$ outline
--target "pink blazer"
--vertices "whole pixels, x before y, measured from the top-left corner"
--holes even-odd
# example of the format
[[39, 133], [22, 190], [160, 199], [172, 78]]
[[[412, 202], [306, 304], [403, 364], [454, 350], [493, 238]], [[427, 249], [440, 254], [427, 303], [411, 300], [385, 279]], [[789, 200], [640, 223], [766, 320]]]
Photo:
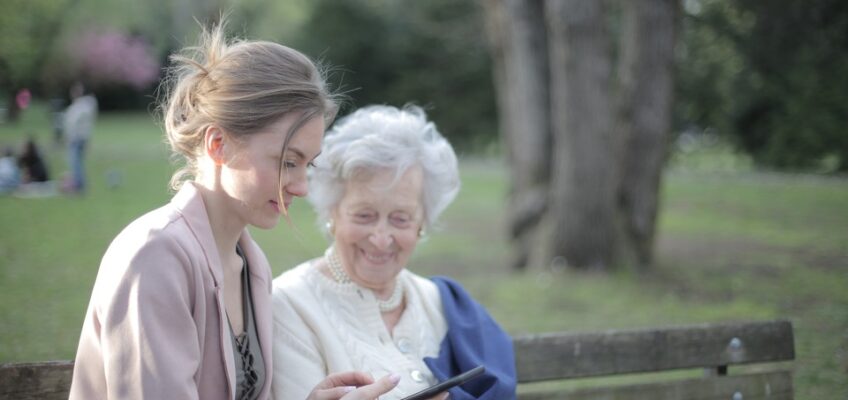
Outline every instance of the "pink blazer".
[[[223, 280], [223, 271], [202, 198], [192, 183], [186, 183], [168, 204], [141, 217], [125, 228], [110, 245], [101, 263], [83, 325], [74, 368], [70, 399], [233, 399], [235, 383], [234, 357], [220, 284]], [[272, 374], [271, 273], [267, 259], [245, 229], [239, 241], [248, 261], [256, 324], [267, 376], [260, 393], [260, 399], [268, 398]]]

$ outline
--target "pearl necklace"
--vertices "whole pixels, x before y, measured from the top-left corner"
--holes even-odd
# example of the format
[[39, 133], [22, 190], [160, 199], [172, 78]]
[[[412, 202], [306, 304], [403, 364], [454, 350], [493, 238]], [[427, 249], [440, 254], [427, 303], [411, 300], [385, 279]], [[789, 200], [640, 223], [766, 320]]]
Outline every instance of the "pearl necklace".
[[[334, 280], [340, 284], [349, 284], [353, 282], [343, 268], [340, 260], [333, 245], [325, 251], [325, 258], [330, 272]], [[403, 298], [403, 289], [401, 284], [396, 279], [392, 295], [386, 300], [376, 299], [381, 313], [387, 313], [395, 310], [401, 305]]]

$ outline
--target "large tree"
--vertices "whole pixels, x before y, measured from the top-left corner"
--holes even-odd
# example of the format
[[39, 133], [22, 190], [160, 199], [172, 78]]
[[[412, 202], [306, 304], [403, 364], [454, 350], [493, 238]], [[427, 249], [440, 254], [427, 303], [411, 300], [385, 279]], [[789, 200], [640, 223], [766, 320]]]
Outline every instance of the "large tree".
[[679, 12], [676, 0], [623, 1], [622, 36], [620, 46], [618, 109], [619, 113], [617, 135], [623, 148], [620, 152], [620, 164], [621, 178], [618, 189], [618, 211], [623, 231], [619, 235], [623, 243], [619, 246], [627, 259], [635, 261], [636, 265], [644, 266], [651, 263], [662, 170], [667, 158], [672, 119], [674, 84], [674, 51], [678, 28]]
[[[678, 4], [676, 0], [637, 0], [612, 3], [592, 0], [565, 0], [529, 2], [506, 0], [488, 0], [484, 3], [492, 42], [503, 134], [512, 169], [511, 198], [512, 204], [523, 204], [522, 197], [545, 184], [533, 184], [533, 177], [543, 177], [549, 190], [542, 206], [534, 205], [533, 210], [545, 209], [551, 232], [545, 251], [546, 261], [561, 260], [572, 267], [606, 269], [623, 264], [648, 266], [651, 260], [662, 166], [665, 162], [671, 124], [673, 55], [677, 26]], [[526, 225], [525, 210], [518, 207], [511, 219], [513, 233]], [[611, 4], [620, 15], [619, 36], [613, 36], [610, 26]], [[516, 234], [516, 253], [523, 254], [529, 250], [525, 239]], [[541, 165], [548, 167], [548, 171], [531, 175], [522, 171], [533, 171]], [[526, 27], [545, 27], [542, 40], [532, 29]], [[552, 151], [551, 162], [539, 162], [547, 159], [547, 148]], [[546, 68], [532, 67], [545, 59]], [[545, 155], [528, 159], [520, 154]], [[539, 42], [547, 44], [539, 50]]]
[[485, 9], [487, 13], [487, 28], [494, 60], [493, 72], [495, 77], [499, 112], [499, 124], [510, 174], [509, 210], [508, 221], [511, 236], [515, 243], [511, 265], [518, 269], [526, 267], [538, 235], [534, 235], [547, 203], [551, 157], [551, 146], [547, 43], [545, 25], [540, 23], [544, 18], [544, 2], [540, 0], [506, 0], [502, 1], [489, 1]]

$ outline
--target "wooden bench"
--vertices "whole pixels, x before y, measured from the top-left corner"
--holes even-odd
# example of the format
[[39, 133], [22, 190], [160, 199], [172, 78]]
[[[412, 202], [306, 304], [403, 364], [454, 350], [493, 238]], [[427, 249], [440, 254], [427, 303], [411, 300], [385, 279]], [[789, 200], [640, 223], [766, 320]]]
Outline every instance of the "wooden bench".
[[[710, 324], [669, 328], [579, 333], [558, 333], [516, 338], [515, 344], [520, 400], [560, 399], [589, 399], [712, 400], [793, 399], [792, 370], [772, 363], [793, 360], [795, 356], [792, 324], [786, 321], [725, 324]], [[526, 383], [579, 378], [611, 376], [639, 373], [653, 373], [683, 369], [705, 369], [701, 377], [660, 381], [564, 391], [560, 390], [527, 391], [523, 390]], [[729, 374], [729, 367], [745, 364], [763, 364], [759, 371]], [[651, 380], [650, 376], [639, 376], [643, 380]]]
[[[783, 362], [795, 359], [792, 324], [787, 321], [771, 321], [727, 324], [710, 324], [667, 328], [576, 333], [555, 333], [517, 337], [514, 341], [519, 382], [519, 398], [523, 400], [562, 399], [585, 399], [608, 400], [626, 399], [675, 400], [713, 400], [793, 399], [792, 373]], [[73, 366], [70, 360], [53, 362], [0, 365], [0, 399], [67, 399]], [[561, 389], [552, 384], [540, 389], [533, 387], [535, 382], [551, 382], [578, 378], [614, 376], [628, 374], [661, 372], [682, 369], [705, 369], [703, 376], [693, 378], [651, 379], [650, 375], [637, 377], [644, 382], [575, 389]], [[760, 365], [770, 367], [730, 374], [729, 366]]]

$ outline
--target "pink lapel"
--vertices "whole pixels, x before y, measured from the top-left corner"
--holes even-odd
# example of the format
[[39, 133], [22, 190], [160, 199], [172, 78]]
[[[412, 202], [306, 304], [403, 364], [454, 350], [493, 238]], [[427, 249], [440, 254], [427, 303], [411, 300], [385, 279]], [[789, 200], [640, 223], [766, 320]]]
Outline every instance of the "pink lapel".
[[192, 182], [185, 182], [179, 192], [172, 198], [171, 202], [183, 216], [201, 247], [215, 285], [215, 295], [218, 308], [220, 345], [228, 381], [228, 386], [231, 398], [235, 398], [235, 379], [234, 360], [232, 342], [224, 304], [222, 289], [219, 283], [223, 281], [223, 267], [212, 232], [207, 212], [201, 196]]

